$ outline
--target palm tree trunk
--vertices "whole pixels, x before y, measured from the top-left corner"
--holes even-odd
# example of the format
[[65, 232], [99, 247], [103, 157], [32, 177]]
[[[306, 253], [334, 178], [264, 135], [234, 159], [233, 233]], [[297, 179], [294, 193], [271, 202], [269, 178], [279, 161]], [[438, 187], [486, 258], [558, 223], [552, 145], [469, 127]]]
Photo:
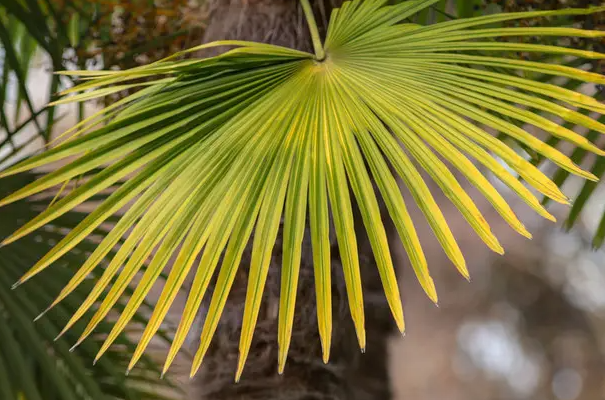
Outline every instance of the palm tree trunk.
[[[322, 362], [316, 312], [312, 254], [308, 234], [304, 244], [293, 334], [286, 371], [283, 376], [277, 375], [277, 333], [281, 259], [281, 235], [277, 238], [258, 323], [247, 364], [241, 382], [237, 384], [232, 383], [237, 364], [239, 336], [246, 293], [247, 275], [250, 257], [250, 247], [245, 255], [214, 340], [204, 362], [204, 368], [197, 385], [201, 391], [203, 399], [220, 400], [356, 400], [391, 399], [388, 365], [387, 342], [394, 326], [384, 296], [374, 260], [363, 229], [358, 229], [359, 252], [362, 268], [366, 309], [367, 353], [362, 355], [359, 350], [348, 307], [341, 264], [336, 243], [332, 239], [333, 313], [334, 318], [331, 359], [327, 366]], [[212, 13], [205, 40], [232, 39], [252, 40], [311, 50], [311, 42], [302, 12], [296, 0], [216, 0], [211, 7]], [[343, 0], [323, 0], [314, 4], [320, 30], [324, 31], [330, 10]], [[201, 308], [203, 313], [208, 304]]]

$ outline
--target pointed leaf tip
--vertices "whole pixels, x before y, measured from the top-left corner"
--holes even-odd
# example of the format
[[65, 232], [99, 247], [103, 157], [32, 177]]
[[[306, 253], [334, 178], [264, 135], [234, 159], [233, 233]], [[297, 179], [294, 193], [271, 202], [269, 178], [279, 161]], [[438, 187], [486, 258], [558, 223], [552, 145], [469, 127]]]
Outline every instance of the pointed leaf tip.
[[161, 375], [162, 377], [166, 374], [169, 367], [169, 365], [164, 365], [163, 369], [162, 370]]
[[287, 353], [284, 352], [280, 350], [278, 356], [278, 374], [281, 375], [284, 373], [286, 361], [287, 361]]
[[189, 376], [190, 376], [190, 379], [194, 377], [197, 373], [202, 364], [202, 359], [198, 360], [194, 360], [194, 362], [191, 368]]
[[42, 318], [51, 308], [52, 307], [48, 307], [43, 311], [39, 314], [39, 315], [35, 317], [33, 321], [36, 322]]
[[[80, 337], [76, 343], [74, 344], [70, 350], [71, 351], [75, 350], [80, 344], [84, 341], [85, 337]], [[69, 328], [66, 327], [60, 334], [60, 336], [64, 334]], [[98, 358], [97, 356], [94, 361], [95, 363], [98, 359]]]
[[517, 231], [523, 236], [531, 240], [533, 237], [533, 236], [527, 229], [524, 224], [520, 224]]
[[239, 383], [240, 380], [242, 375], [246, 360], [247, 357], [242, 357], [241, 352], [240, 355], [238, 359], [238, 365], [235, 377], [235, 383]]
[[328, 349], [323, 348], [323, 345], [322, 347], [322, 362], [323, 360], [324, 364], [328, 364], [329, 363], [330, 355], [330, 351], [329, 347]]
[[[54, 341], [56, 341], [60, 339], [68, 330], [68, 328], [65, 328], [55, 337]], [[79, 341], [74, 344], [70, 350], [71, 351], [76, 348], [79, 344], [80, 343]]]

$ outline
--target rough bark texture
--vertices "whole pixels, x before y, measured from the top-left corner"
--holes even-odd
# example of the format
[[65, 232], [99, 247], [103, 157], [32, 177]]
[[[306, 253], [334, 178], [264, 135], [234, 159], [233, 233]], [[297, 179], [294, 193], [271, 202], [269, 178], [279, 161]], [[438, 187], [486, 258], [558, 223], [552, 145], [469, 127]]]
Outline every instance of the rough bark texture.
[[[273, 44], [310, 51], [312, 48], [306, 21], [298, 0], [212, 0], [210, 7], [210, 23], [206, 30], [205, 41], [210, 41], [224, 39], [236, 39], [249, 40]], [[312, 0], [318, 25], [322, 34], [325, 30], [331, 9], [343, 3], [344, 0]]]
[[310, 247], [306, 243], [303, 254], [293, 334], [286, 371], [281, 377], [277, 373], [277, 330], [281, 261], [281, 244], [278, 240], [274, 253], [260, 315], [251, 350], [241, 383], [233, 384], [233, 378], [237, 363], [239, 338], [245, 297], [250, 253], [247, 253], [229, 299], [228, 308], [221, 321], [201, 375], [200, 386], [204, 399], [221, 400], [275, 399], [286, 400], [359, 400], [382, 399], [387, 400], [391, 398], [387, 366], [387, 339], [393, 325], [389, 311], [386, 306], [373, 260], [363, 255], [367, 251], [361, 250], [362, 273], [366, 282], [364, 294], [367, 312], [366, 319], [368, 341], [366, 354], [360, 353], [348, 309], [343, 276], [337, 248], [333, 247], [333, 339], [330, 363], [326, 365], [321, 361], [321, 349], [316, 318], [314, 281]]
[[[282, 377], [277, 374], [278, 347], [277, 342], [278, 313], [282, 251], [280, 234], [274, 250], [260, 315], [251, 350], [241, 383], [234, 384], [233, 379], [238, 357], [238, 348], [250, 257], [250, 245], [244, 257], [225, 311], [204, 364], [204, 369], [198, 381], [202, 398], [210, 400], [273, 400], [388, 400], [392, 397], [388, 373], [387, 340], [394, 326], [383, 292], [373, 257], [362, 228], [358, 237], [366, 310], [367, 354], [361, 354], [349, 312], [341, 263], [334, 239], [332, 251], [333, 301], [333, 325], [332, 348], [330, 363], [326, 365], [322, 362], [317, 323], [312, 255], [308, 234], [304, 244], [293, 335], [286, 370]], [[223, 39], [246, 39], [310, 50], [311, 45], [302, 12], [296, 0], [217, 0], [212, 7], [211, 23], [207, 30], [205, 41]], [[325, 0], [314, 4], [322, 31], [330, 9], [342, 0]]]

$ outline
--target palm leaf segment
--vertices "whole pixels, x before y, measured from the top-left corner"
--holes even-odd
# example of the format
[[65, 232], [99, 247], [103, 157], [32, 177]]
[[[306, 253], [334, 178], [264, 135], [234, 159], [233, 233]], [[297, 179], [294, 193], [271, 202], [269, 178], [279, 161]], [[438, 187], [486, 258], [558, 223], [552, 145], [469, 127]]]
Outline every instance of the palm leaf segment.
[[438, 299], [416, 232], [392, 171], [404, 181], [450, 259], [465, 277], [469, 276], [462, 253], [416, 164], [429, 174], [492, 251], [504, 252], [480, 211], [442, 160], [461, 172], [486, 197], [505, 220], [523, 236], [531, 236], [505, 201], [469, 158], [486, 167], [540, 215], [554, 220], [530, 191], [494, 158], [494, 154], [539, 192], [562, 204], [569, 201], [541, 171], [476, 124], [496, 129], [531, 148], [569, 172], [595, 180], [566, 156], [520, 128], [518, 122], [531, 124], [593, 153], [604, 154], [586, 139], [515, 103], [549, 113], [605, 134], [605, 126], [573, 110], [578, 108], [603, 113], [605, 107], [589, 96], [524, 78], [511, 71], [531, 71], [601, 84], [603, 76], [573, 68], [501, 57], [504, 51], [531, 51], [601, 59], [603, 54], [552, 46], [496, 42], [492, 38], [521, 35], [601, 36], [605, 33], [565, 28], [488, 28], [497, 22], [530, 17], [603, 11], [605, 7], [496, 15], [444, 22], [429, 26], [400, 23], [437, 0], [419, 0], [386, 7], [383, 0], [349, 2], [332, 14], [321, 62], [311, 54], [264, 44], [230, 41], [207, 44], [191, 50], [230, 45], [236, 48], [216, 57], [182, 61], [175, 57], [127, 71], [73, 71], [89, 80], [69, 92], [82, 92], [63, 101], [80, 101], [138, 85], [140, 78], [159, 78], [139, 85], [143, 89], [74, 127], [68, 141], [3, 173], [9, 175], [75, 156], [75, 160], [5, 198], [4, 205], [87, 173], [89, 180], [15, 232], [6, 242], [11, 242], [36, 230], [117, 181], [126, 181], [19, 281], [28, 280], [65, 254], [105, 220], [131, 202], [129, 208], [53, 303], [57, 304], [76, 288], [131, 227], [128, 237], [65, 330], [78, 320], [98, 299], [112, 279], [116, 278], [79, 342], [101, 322], [150, 256], [150, 263], [98, 356], [104, 353], [126, 325], [174, 254], [176, 260], [130, 366], [134, 365], [157, 330], [197, 258], [201, 258], [165, 368], [169, 366], [182, 345], [213, 276], [218, 275], [191, 374], [197, 372], [217, 325], [248, 240], [253, 238], [247, 297], [241, 331], [239, 378], [250, 346], [273, 249], [282, 218], [284, 243], [279, 324], [280, 372], [284, 365], [291, 334], [303, 235], [307, 221], [310, 227], [316, 280], [318, 321], [325, 362], [329, 356], [331, 329], [330, 227], [333, 222], [343, 265], [351, 313], [362, 349], [365, 345], [363, 299], [350, 190], [359, 206], [394, 318], [402, 332], [404, 328], [402, 306], [378, 201], [380, 195], [396, 227], [422, 287], [434, 302]]

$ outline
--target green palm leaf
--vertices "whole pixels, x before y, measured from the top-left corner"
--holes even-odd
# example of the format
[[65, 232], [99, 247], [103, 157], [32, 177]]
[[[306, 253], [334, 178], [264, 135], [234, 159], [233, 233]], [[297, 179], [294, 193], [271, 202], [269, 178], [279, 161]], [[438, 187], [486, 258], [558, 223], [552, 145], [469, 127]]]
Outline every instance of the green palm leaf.
[[[594, 124], [605, 124], [605, 116], [592, 117], [589, 109], [579, 109], [579, 114], [584, 121], [569, 119], [563, 124], [563, 128], [576, 132], [582, 132], [587, 140], [598, 145], [601, 136], [600, 131]], [[586, 181], [574, 199], [573, 204], [563, 226], [567, 230], [572, 229], [596, 192], [597, 183], [593, 181]], [[576, 164], [590, 166], [590, 172], [601, 179], [604, 173], [603, 158], [590, 159], [592, 153], [581, 147], [576, 147], [570, 155], [570, 159]], [[547, 57], [547, 62], [576, 67], [592, 71], [598, 70], [600, 62], [588, 60], [584, 58], [574, 58], [555, 56]], [[559, 77], [540, 74], [535, 74], [533, 78], [540, 81], [557, 85], [567, 89], [586, 91], [587, 87], [580, 81], [569, 79], [562, 81]], [[588, 17], [577, 18], [560, 16], [557, 21], [551, 21], [562, 25], [587, 26], [594, 26], [603, 17], [604, 13], [599, 13]], [[592, 245], [595, 250], [605, 245], [605, 211], [602, 216], [598, 217], [596, 229], [592, 241]], [[571, 176], [569, 172], [558, 166], [552, 176], [553, 183], [562, 188]], [[603, 40], [595, 41], [588, 41], [580, 37], [571, 42], [576, 48], [580, 46], [592, 49], [603, 49]], [[522, 105], [539, 110], [543, 114], [549, 113], [556, 115], [567, 112], [563, 107], [559, 111], [546, 109], [541, 102], [526, 102]], [[544, 37], [540, 42], [547, 44], [559, 45], [570, 39], [563, 37]], [[561, 142], [561, 138], [550, 134], [545, 142], [551, 146], [555, 147]], [[533, 162], [537, 165], [544, 161], [544, 157], [533, 154]], [[541, 27], [544, 23], [540, 18], [529, 22], [533, 26]], [[549, 197], [543, 197], [542, 204], [548, 205]], [[546, 27], [544, 31], [549, 31], [553, 28]], [[595, 97], [600, 96], [596, 92]], [[585, 127], [591, 128], [587, 131]]]
[[[58, 70], [63, 69], [63, 52], [67, 39], [53, 32], [52, 26], [62, 27], [59, 19], [54, 20], [55, 15], [51, 15], [52, 10], [45, 1], [1, 1], [0, 6], [0, 47], [5, 56], [2, 65], [2, 83], [0, 97], [0, 105], [2, 109], [2, 117], [0, 125], [8, 135], [7, 141], [17, 134], [32, 122], [42, 138], [48, 139], [51, 134], [55, 119], [55, 107], [49, 106], [36, 110], [32, 101], [30, 91], [27, 86], [28, 75], [31, 68], [31, 62], [38, 51], [44, 52], [49, 58], [53, 69]], [[15, 111], [14, 120], [18, 123], [22, 102], [26, 105], [30, 115], [26, 122], [13, 128], [9, 126], [6, 111], [8, 82], [11, 75], [16, 78], [16, 98], [14, 103]], [[53, 99], [59, 87], [59, 76], [54, 76], [49, 87], [48, 99]], [[44, 131], [39, 120], [44, 113], [46, 117]], [[0, 149], [6, 143], [0, 142]]]
[[[68, 282], [73, 272], [72, 266], [82, 264], [94, 247], [94, 242], [88, 239], [81, 242], [51, 270], [42, 273], [32, 280], [23, 290], [11, 291], [10, 285], [27, 271], [29, 267], [53, 247], [63, 236], [63, 232], [74, 228], [82, 218], [82, 213], [70, 211], [32, 235], [19, 242], [0, 248], [0, 365], [0, 391], [3, 399], [74, 399], [175, 399], [178, 392], [169, 381], [157, 382], [156, 364], [148, 357], [143, 361], [146, 368], [134, 372], [128, 377], [122, 373], [129, 361], [122, 356], [122, 349], [134, 350], [135, 345], [129, 335], [136, 332], [136, 328], [123, 332], [117, 340], [119, 347], [108, 353], [96, 368], [91, 367], [89, 358], [97, 353], [103, 341], [102, 335], [82, 345], [80, 354], [70, 352], [70, 347], [77, 338], [76, 332], [84, 327], [79, 323], [76, 330], [57, 338], [62, 327], [61, 323], [68, 320], [94, 284], [96, 277], [92, 276], [80, 286], [60, 305], [46, 312], [44, 318], [34, 318], [49, 304], [53, 295]], [[5, 238], [23, 221], [32, 218], [47, 207], [52, 198], [47, 192], [34, 199], [16, 202], [0, 210], [0, 237]], [[3, 179], [0, 191], [3, 196], [35, 180], [38, 176], [32, 173], [25, 173]], [[145, 324], [147, 320], [142, 312], [136, 317], [137, 324]], [[96, 235], [106, 235], [105, 230], [96, 230]], [[121, 301], [116, 308], [123, 309], [124, 305]]]
[[[83, 329], [83, 321], [76, 325], [73, 331], [60, 335], [63, 325], [72, 316], [93, 286], [98, 277], [91, 275], [60, 305], [44, 312], [45, 318], [40, 314], [69, 281], [74, 271], [73, 267], [81, 265], [94, 249], [95, 242], [86, 237], [71, 252], [55, 264], [55, 268], [39, 275], [20, 291], [10, 291], [11, 284], [21, 276], [84, 218], [84, 214], [71, 210], [22, 241], [0, 248], [0, 398], [5, 399], [74, 399], [177, 399], [180, 393], [169, 380], [158, 381], [158, 367], [150, 356], [143, 360], [145, 368], [134, 372], [127, 377], [123, 373], [129, 362], [123, 355], [123, 350], [133, 351], [136, 347], [133, 338], [138, 334], [137, 330], [148, 322], [145, 311], [149, 314], [150, 307], [147, 303], [135, 317], [136, 324], [120, 334], [116, 341], [118, 345], [94, 369], [89, 361], [99, 350], [104, 340], [103, 335], [99, 335], [83, 345], [81, 354], [71, 352], [70, 348], [78, 337], [77, 332]], [[32, 15], [39, 12], [42, 2], [32, 1], [27, 4], [19, 2], [0, 2], [0, 49], [2, 53], [0, 95], [0, 170], [27, 155], [31, 142], [45, 142], [55, 120], [54, 105], [35, 110], [27, 84], [32, 58], [38, 49], [44, 50], [50, 57], [55, 68], [62, 63], [61, 41], [54, 38], [49, 27], [35, 21]], [[32, 219], [52, 202], [56, 191], [44, 191], [34, 198], [16, 202], [0, 210], [0, 238], [6, 238], [25, 221]], [[0, 198], [42, 177], [39, 173], [28, 172], [3, 179], [0, 185]], [[23, 102], [31, 115], [20, 123], [19, 112]], [[55, 95], [59, 80], [58, 75], [51, 81], [49, 98]], [[15, 114], [9, 114], [7, 106], [13, 94]], [[9, 82], [14, 77], [16, 93], [9, 93]], [[98, 228], [93, 234], [105, 236], [108, 231]], [[38, 131], [29, 136], [25, 130], [32, 126]], [[166, 333], [162, 331], [159, 335], [165, 343], [169, 343]], [[121, 300], [116, 306], [118, 310], [123, 309], [125, 303]], [[102, 328], [106, 330], [112, 325], [106, 321]], [[44, 114], [45, 124], [40, 123]]]
[[575, 123], [605, 134], [605, 126], [568, 107], [603, 113], [605, 107], [593, 98], [571, 90], [522, 77], [516, 71], [532, 72], [594, 83], [605, 83], [603, 76], [576, 68], [507, 58], [501, 52], [540, 52], [592, 58], [605, 58], [599, 53], [542, 45], [508, 44], [490, 39], [514, 35], [542, 35], [602, 37], [605, 33], [567, 28], [491, 28], [499, 22], [540, 16], [579, 15], [603, 11], [605, 7], [495, 15], [442, 22], [429, 26], [401, 23], [439, 0], [415, 0], [387, 7], [384, 0], [354, 0], [333, 12], [324, 46], [311, 23], [316, 55], [270, 45], [235, 41], [214, 42], [189, 51], [219, 46], [235, 47], [218, 57], [177, 61], [182, 52], [159, 62], [125, 71], [81, 71], [65, 73], [87, 79], [79, 86], [65, 93], [82, 93], [61, 101], [78, 101], [104, 95], [115, 87], [142, 87], [141, 91], [80, 124], [63, 143], [2, 173], [5, 177], [75, 156], [75, 160], [1, 200], [3, 206], [61, 184], [82, 174], [90, 174], [86, 182], [18, 229], [5, 243], [12, 243], [68, 213], [73, 208], [120, 181], [126, 181], [18, 281], [28, 281], [70, 251], [115, 212], [134, 202], [53, 304], [79, 286], [131, 227], [130, 233], [68, 326], [77, 321], [104, 293], [112, 278], [116, 278], [79, 341], [94, 331], [150, 256], [152, 261], [98, 356], [107, 351], [119, 332], [123, 330], [172, 255], [176, 257], [164, 290], [130, 364], [136, 363], [160, 325], [177, 292], [199, 257], [193, 283], [165, 368], [169, 366], [182, 345], [214, 275], [219, 274], [191, 374], [198, 370], [216, 327], [248, 241], [252, 239], [252, 255], [240, 346], [239, 380], [250, 347], [275, 240], [283, 218], [284, 250], [279, 327], [280, 371], [285, 363], [292, 327], [302, 236], [308, 217], [316, 275], [319, 326], [325, 361], [329, 358], [331, 327], [329, 234], [332, 221], [344, 270], [351, 313], [362, 350], [365, 346], [364, 309], [353, 215], [353, 200], [358, 206], [375, 256], [390, 308], [400, 331], [404, 330], [403, 310], [378, 202], [381, 197], [408, 253], [419, 282], [433, 301], [438, 299], [418, 238], [395, 179], [402, 178], [452, 262], [467, 279], [469, 275], [464, 258], [446, 221], [417, 166], [428, 173], [491, 250], [504, 252], [486, 220], [443, 160], [462, 173], [487, 198], [503, 219], [522, 235], [532, 237], [510, 207], [470, 159], [482, 164], [539, 214], [553, 220], [534, 194], [493, 157], [497, 156], [539, 193], [564, 204], [569, 200], [544, 173], [477, 124], [497, 130], [573, 174], [595, 181], [595, 174], [582, 170], [569, 157], [523, 130], [518, 123], [533, 125], [592, 153], [605, 154], [583, 136], [514, 105], [532, 103]]

